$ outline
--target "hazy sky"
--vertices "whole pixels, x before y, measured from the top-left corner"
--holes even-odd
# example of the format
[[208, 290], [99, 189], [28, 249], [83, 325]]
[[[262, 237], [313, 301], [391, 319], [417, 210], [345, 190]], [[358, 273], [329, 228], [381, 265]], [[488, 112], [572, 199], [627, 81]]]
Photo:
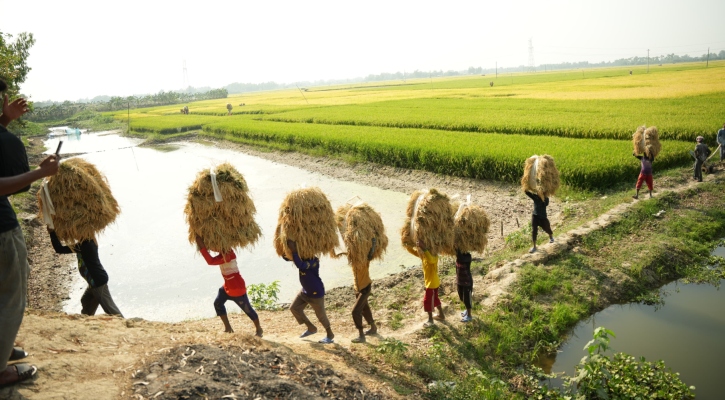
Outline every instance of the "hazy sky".
[[244, 1], [126, 0], [118, 2], [72, 0], [0, 1], [0, 31], [7, 33], [32, 32], [36, 39], [29, 61], [32, 70], [21, 90], [36, 100], [71, 100], [105, 94], [124, 96], [183, 88], [183, 62], [186, 61], [189, 85], [219, 87], [235, 82], [286, 82], [357, 77], [384, 72], [481, 67], [528, 65], [528, 39], [533, 38], [535, 64], [569, 61], [607, 61], [624, 57], [654, 55], [674, 53], [696, 55], [725, 49], [725, 0], [495, 1], [312, 1]]

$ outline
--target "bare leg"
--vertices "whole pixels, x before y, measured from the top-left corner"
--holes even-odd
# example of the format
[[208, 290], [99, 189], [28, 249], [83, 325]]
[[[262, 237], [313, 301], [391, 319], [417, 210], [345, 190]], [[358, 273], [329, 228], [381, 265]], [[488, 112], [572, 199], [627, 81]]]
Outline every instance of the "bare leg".
[[263, 330], [261, 327], [261, 325], [259, 319], [254, 319], [253, 322], [255, 326], [256, 329], [255, 336], [260, 337], [260, 338], [263, 337]]
[[229, 333], [233, 333], [234, 332], [229, 322], [227, 315], [221, 315], [220, 317], [225, 327], [225, 332]]

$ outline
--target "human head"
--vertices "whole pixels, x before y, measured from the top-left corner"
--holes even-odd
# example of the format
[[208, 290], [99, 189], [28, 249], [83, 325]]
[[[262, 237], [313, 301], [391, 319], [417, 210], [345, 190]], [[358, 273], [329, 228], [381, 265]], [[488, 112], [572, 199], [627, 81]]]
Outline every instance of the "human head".
[[698, 143], [703, 142], [704, 138], [705, 137], [699, 136], [696, 139], [696, 140]]

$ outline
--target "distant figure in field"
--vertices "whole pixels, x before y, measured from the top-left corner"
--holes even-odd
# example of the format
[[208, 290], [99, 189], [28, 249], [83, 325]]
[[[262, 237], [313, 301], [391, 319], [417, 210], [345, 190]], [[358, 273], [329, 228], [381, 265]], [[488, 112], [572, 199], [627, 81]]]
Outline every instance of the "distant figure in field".
[[632, 75], [633, 73], [632, 69], [631, 71], [630, 69], [629, 74]]
[[183, 115], [185, 113], [183, 108], [181, 108], [180, 111]]
[[636, 185], [636, 193], [633, 197], [634, 199], [638, 199], [638, 195], [643, 183], [646, 182], [647, 186], [649, 190], [649, 197], [652, 198], [653, 184], [653, 173], [652, 164], [654, 161], [654, 157], [649, 158], [646, 153], [640, 156], [633, 153], [633, 156], [637, 158], [641, 161], [641, 169]]
[[697, 144], [694, 153], [696, 159], [694, 169], [694, 175], [693, 179], [697, 180], [699, 182], [703, 182], [702, 173], [702, 167], [704, 163], [707, 159], [710, 156], [711, 152], [707, 145], [704, 142], [704, 137], [698, 136], [696, 139]]
[[187, 115], [189, 114], [189, 110], [188, 106], [184, 106], [183, 111], [184, 114]]
[[241, 103], [238, 105], [242, 106], [245, 106], [245, 103]]
[[720, 147], [720, 161], [722, 162], [725, 158], [725, 124], [723, 124], [723, 128], [720, 129], [717, 133], [716, 141]]
[[494, 83], [492, 80], [490, 83], [491, 88], [492, 86], [493, 88]]
[[231, 104], [232, 103], [228, 103], [226, 107], [228, 111], [228, 115], [232, 115], [232, 108], [233, 108]]

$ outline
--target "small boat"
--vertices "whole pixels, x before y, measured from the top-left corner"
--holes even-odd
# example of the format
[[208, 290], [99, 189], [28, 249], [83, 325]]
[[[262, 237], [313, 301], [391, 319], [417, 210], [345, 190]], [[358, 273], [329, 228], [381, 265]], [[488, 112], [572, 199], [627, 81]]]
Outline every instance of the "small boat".
[[82, 131], [77, 128], [72, 128], [65, 126], [59, 127], [53, 127], [49, 128], [50, 131], [47, 137], [52, 138], [62, 136], [75, 136], [77, 137], [81, 135]]

